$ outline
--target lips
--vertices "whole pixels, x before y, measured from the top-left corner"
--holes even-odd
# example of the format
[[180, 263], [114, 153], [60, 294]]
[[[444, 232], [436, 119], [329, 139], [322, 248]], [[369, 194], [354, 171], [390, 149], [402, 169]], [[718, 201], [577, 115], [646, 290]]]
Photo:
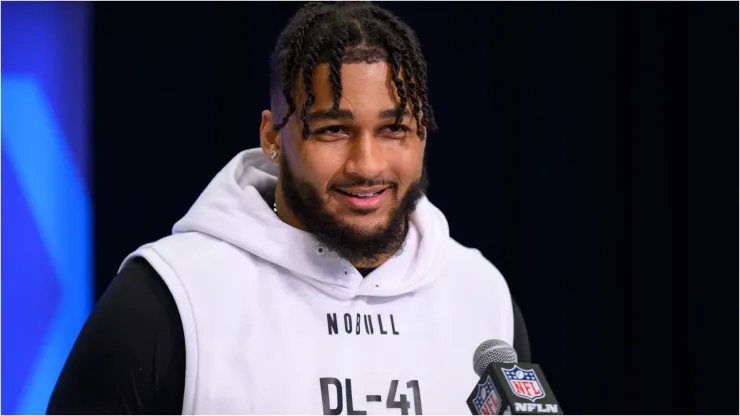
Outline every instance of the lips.
[[366, 188], [360, 189], [356, 188], [342, 189], [335, 188], [335, 194], [342, 203], [356, 210], [366, 212], [371, 212], [377, 209], [383, 204], [386, 197], [389, 193], [390, 187], [376, 187], [372, 188]]

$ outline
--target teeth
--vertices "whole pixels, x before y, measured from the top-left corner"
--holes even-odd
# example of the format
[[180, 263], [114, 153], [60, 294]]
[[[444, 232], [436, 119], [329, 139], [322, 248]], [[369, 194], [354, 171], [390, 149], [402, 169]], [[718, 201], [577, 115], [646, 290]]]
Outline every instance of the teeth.
[[383, 192], [381, 191], [370, 193], [355, 193], [341, 190], [341, 192], [342, 192], [348, 195], [357, 197], [362, 198], [366, 198], [376, 196]]

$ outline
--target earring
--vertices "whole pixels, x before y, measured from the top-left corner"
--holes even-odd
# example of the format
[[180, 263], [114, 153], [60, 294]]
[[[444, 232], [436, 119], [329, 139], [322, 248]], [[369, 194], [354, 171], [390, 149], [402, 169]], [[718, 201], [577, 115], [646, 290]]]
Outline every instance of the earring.
[[278, 154], [279, 153], [275, 150], [272, 150], [270, 153], [270, 158], [273, 160], [277, 158]]

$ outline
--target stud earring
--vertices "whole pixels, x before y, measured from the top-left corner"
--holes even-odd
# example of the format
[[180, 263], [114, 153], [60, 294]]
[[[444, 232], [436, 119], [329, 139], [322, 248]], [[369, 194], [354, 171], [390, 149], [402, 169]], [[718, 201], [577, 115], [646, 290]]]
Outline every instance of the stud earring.
[[270, 153], [270, 158], [273, 160], [277, 158], [278, 154], [279, 153], [275, 150], [272, 150]]

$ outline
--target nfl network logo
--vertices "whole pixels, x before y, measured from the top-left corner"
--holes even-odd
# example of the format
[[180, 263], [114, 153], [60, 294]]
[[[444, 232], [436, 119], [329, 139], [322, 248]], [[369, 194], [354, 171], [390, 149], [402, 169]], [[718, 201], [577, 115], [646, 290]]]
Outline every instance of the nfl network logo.
[[503, 372], [511, 388], [511, 390], [516, 396], [531, 400], [533, 402], [541, 398], [545, 397], [545, 393], [534, 371], [534, 370], [521, 369], [516, 365], [511, 369], [502, 369]]
[[478, 384], [477, 388], [478, 388], [476, 397], [472, 400], [474, 405], [479, 414], [484, 415], [496, 415], [501, 405], [500, 398], [494, 387], [494, 385], [490, 375], [488, 375], [484, 384]]

